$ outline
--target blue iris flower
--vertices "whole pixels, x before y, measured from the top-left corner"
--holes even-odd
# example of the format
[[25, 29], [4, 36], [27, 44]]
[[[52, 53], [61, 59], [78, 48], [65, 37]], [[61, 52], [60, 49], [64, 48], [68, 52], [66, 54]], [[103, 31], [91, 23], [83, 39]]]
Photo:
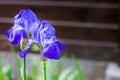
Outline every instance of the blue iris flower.
[[6, 34], [8, 38], [10, 43], [13, 44], [21, 44], [22, 38], [26, 39], [29, 41], [26, 44], [25, 49], [21, 51], [20, 56], [22, 58], [26, 57], [26, 55], [28, 51], [28, 50], [32, 44], [37, 44], [43, 48], [41, 52], [41, 54], [45, 57], [49, 59], [60, 59], [60, 52], [64, 50], [65, 50], [66, 46], [63, 44], [56, 38], [55, 31], [54, 27], [47, 22], [48, 21], [37, 19], [36, 15], [30, 10], [29, 9], [27, 10], [21, 10], [14, 18], [14, 25], [10, 30], [6, 31]]
[[10, 30], [6, 31], [6, 34], [9, 39], [9, 42], [12, 44], [20, 44], [20, 43], [22, 39], [22, 37], [25, 38], [27, 38], [27, 34], [31, 31], [32, 25], [37, 19], [36, 15], [30, 10], [29, 9], [27, 10], [21, 10], [14, 18], [14, 25]]

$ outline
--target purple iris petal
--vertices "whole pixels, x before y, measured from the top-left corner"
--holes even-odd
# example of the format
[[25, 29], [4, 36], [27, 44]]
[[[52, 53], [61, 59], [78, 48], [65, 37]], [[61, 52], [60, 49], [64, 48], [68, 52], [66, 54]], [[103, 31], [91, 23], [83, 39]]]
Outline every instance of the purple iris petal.
[[[57, 38], [55, 36], [55, 30], [52, 25], [50, 25], [47, 21], [43, 20], [42, 23], [43, 29], [42, 27], [41, 34], [42, 39], [41, 37], [42, 41], [43, 41], [47, 39], [50, 40], [51, 37]], [[55, 38], [53, 41], [54, 43]]]
[[43, 48], [42, 55], [49, 59], [56, 59], [56, 60], [60, 59], [60, 51], [57, 46], [56, 44], [52, 43], [50, 44], [48, 44]]
[[10, 43], [14, 45], [15, 44], [20, 44], [20, 42], [22, 38], [22, 36], [25, 38], [27, 38], [27, 35], [25, 31], [21, 28], [13, 28], [15, 27], [11, 28], [10, 30], [6, 31], [6, 34], [8, 38]]
[[25, 30], [21, 30], [23, 31], [21, 32], [23, 36], [23, 38], [27, 38], [27, 34]]
[[62, 51], [66, 49], [66, 46], [59, 41], [54, 42], [57, 44], [58, 48]]
[[45, 45], [43, 44], [51, 43], [55, 41], [55, 39], [56, 41], [55, 30], [47, 21], [43, 20], [39, 20], [35, 22], [32, 29], [31, 33], [32, 35], [32, 39], [37, 41], [39, 45], [40, 44], [41, 46], [41, 43], [43, 47]]
[[40, 34], [41, 24], [40, 20], [39, 20], [35, 22], [32, 29], [31, 33], [32, 37], [32, 40], [38, 41], [39, 45], [40, 44], [40, 40], [37, 39], [40, 39], [40, 35], [38, 34]]
[[27, 9], [25, 10], [20, 10], [20, 11], [14, 18], [14, 24], [18, 24], [18, 25], [23, 27], [27, 32], [30, 32], [32, 30], [32, 26], [34, 23], [34, 22], [38, 20], [36, 16], [33, 11], [29, 10], [31, 9]]
[[25, 10], [24, 9], [20, 10], [20, 11], [14, 18], [14, 19], [18, 19], [23, 17], [23, 18], [28, 20], [31, 19], [32, 19], [34, 22], [37, 18], [35, 14], [32, 10], [28, 9]]
[[8, 34], [9, 42], [14, 45], [15, 44], [20, 44], [21, 36], [19, 33], [13, 34], [15, 33], [10, 33], [9, 29], [8, 31], [6, 31], [7, 36]]
[[30, 47], [34, 42], [33, 41], [29, 41], [26, 45], [25, 49], [21, 51], [19, 55], [21, 58], [25, 58], [29, 48], [30, 48]]
[[[44, 45], [51, 43], [54, 43], [56, 41], [55, 30], [52, 25], [50, 25], [47, 21], [43, 20], [42, 22], [41, 20], [41, 27], [42, 27], [40, 31], [39, 30], [40, 36], [41, 45], [44, 47]], [[38, 40], [39, 40], [39, 39], [38, 38]]]
[[21, 52], [19, 55], [21, 58], [25, 58], [29, 48], [27, 48], [22, 51]]

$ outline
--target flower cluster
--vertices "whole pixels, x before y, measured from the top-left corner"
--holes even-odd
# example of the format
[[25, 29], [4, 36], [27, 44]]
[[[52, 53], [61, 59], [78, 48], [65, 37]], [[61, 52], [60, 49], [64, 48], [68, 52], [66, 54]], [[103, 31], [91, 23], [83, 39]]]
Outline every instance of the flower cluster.
[[64, 44], [63, 44], [56, 38], [55, 34], [55, 30], [53, 26], [48, 23], [48, 22], [44, 20], [38, 19], [34, 13], [35, 12], [33, 12], [29, 9], [25, 10], [20, 10], [20, 11], [14, 18], [14, 26], [10, 29], [6, 31], [6, 34], [8, 38], [10, 43], [14, 45], [17, 44], [22, 44], [23, 40], [26, 40], [27, 42], [25, 47], [20, 53], [20, 57], [22, 58], [26, 57], [26, 55], [28, 51], [28, 50], [32, 44], [39, 44], [37, 45], [42, 46], [42, 49], [41, 54], [45, 57], [49, 59], [60, 59], [60, 52], [64, 50], [66, 48]]

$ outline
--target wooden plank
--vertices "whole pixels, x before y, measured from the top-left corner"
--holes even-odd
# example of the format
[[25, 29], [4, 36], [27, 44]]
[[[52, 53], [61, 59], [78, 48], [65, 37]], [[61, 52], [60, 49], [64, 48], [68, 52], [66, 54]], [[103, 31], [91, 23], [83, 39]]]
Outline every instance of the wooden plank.
[[[39, 0], [42, 1], [59, 1], [57, 2], [61, 1], [65, 1], [64, 2], [68, 1], [73, 2], [91, 2], [104, 3], [118, 3], [118, 0]], [[37, 0], [30, 0], [33, 1], [39, 1]]]
[[34, 6], [28, 6], [24, 5], [26, 6], [14, 5], [0, 5], [0, 12], [1, 10], [0, 16], [3, 17], [13, 17], [20, 11], [18, 10], [24, 9], [28, 9], [28, 8], [33, 10], [39, 18], [43, 19], [58, 20], [67, 21], [65, 20], [74, 21], [80, 21], [84, 22], [86, 21], [90, 22], [88, 21], [96, 22], [111, 23], [118, 23], [118, 13], [119, 9], [108, 9], [98, 8], [100, 9], [96, 8], [82, 8], [66, 7], [56, 7], [40, 6], [42, 7]]
[[117, 9], [111, 9], [113, 10], [107, 9], [109, 10], [102, 9], [92, 8], [91, 11], [91, 16], [89, 16], [88, 21], [99, 22], [100, 22], [112, 23], [112, 21], [116, 23], [118, 23], [118, 14], [119, 10]]
[[[71, 39], [63, 38], [59, 38], [60, 41], [66, 44], [71, 45], [85, 46], [99, 47], [103, 47], [116, 48], [118, 47], [118, 44], [115, 42], [110, 42], [106, 41], [108, 42], [104, 41], [100, 41], [88, 40], [83, 40]], [[6, 41], [7, 39], [5, 35], [0, 35], [0, 40], [2, 40]]]
[[116, 30], [111, 30], [103, 29], [99, 29], [85, 28], [73, 28], [59, 27], [55, 26], [57, 36], [61, 38], [76, 39], [80, 40], [78, 39], [89, 40], [104, 41], [110, 41], [115, 42], [116, 40], [116, 36], [115, 38], [116, 32]]
[[[118, 23], [119, 25], [118, 30], [116, 35], [118, 47], [116, 49], [116, 53], [114, 57], [113, 57], [115, 61], [116, 61], [120, 68], [120, 10], [119, 8], [119, 12], [118, 15], [119, 13], [118, 19], [119, 17]], [[120, 6], [120, 2], [119, 0], [119, 4]]]
[[[101, 29], [87, 28], [81, 28], [83, 27], [79, 28], [75, 28], [74, 26], [72, 27], [67, 28], [69, 27], [55, 26], [54, 26], [56, 30], [56, 34], [58, 38], [65, 38], [72, 39], [76, 39], [80, 40], [78, 39], [89, 40], [104, 41], [109, 41], [116, 42], [116, 36], [115, 38], [117, 30], [111, 30], [105, 29]], [[5, 34], [5, 31], [9, 29], [13, 26], [13, 24], [1, 23], [0, 24], [0, 28], [1, 26], [0, 33], [1, 34]]]
[[[72, 53], [73, 54], [78, 58], [88, 59], [97, 60], [106, 60], [104, 61], [112, 60], [112, 61], [114, 60], [110, 57], [114, 56], [115, 52], [114, 47], [98, 47], [94, 46], [80, 45], [76, 45], [64, 44], [67, 46], [67, 50], [66, 48], [65, 53], [60, 53], [63, 54], [68, 53], [69, 57]], [[0, 48], [0, 50], [4, 51], [11, 52], [9, 48], [9, 44], [8, 40], [0, 40], [0, 45], [1, 43]], [[19, 44], [18, 46], [14, 46], [14, 47], [18, 54], [19, 54], [19, 53], [21, 50], [20, 51]], [[29, 53], [39, 54], [41, 52], [37, 51], [39, 52], [35, 52], [30, 49], [29, 48]]]
[[69, 27], [67, 28], [71, 27], [84, 28], [91, 28], [104, 29], [110, 29], [117, 30], [118, 29], [118, 25], [117, 24], [105, 23], [100, 23], [86, 22], [82, 22], [68, 21], [64, 21], [50, 20], [46, 20], [49, 22], [53, 25], [58, 26]]
[[92, 3], [88, 2], [77, 2], [63, 1], [0, 1], [0, 4], [9, 5], [25, 5], [38, 6], [53, 6], [57, 7], [55, 6], [66, 7], [83, 7], [96, 8], [119, 8], [119, 6], [115, 4], [109, 3], [94, 3], [90, 2]]
[[73, 45], [67, 45], [67, 50], [66, 50], [69, 56], [70, 55], [72, 54], [79, 58], [85, 59], [98, 60], [111, 61], [115, 60], [111, 58], [114, 56], [115, 52], [115, 48], [109, 47], [101, 47], [87, 46]]
[[99, 41], [95, 41], [85, 40], [81, 40], [67, 39], [60, 39], [63, 43], [73, 45], [86, 46], [90, 46], [94, 47], [92, 46], [97, 47], [106, 47], [117, 48], [118, 46], [118, 44], [114, 42], [109, 42]]
[[3, 34], [7, 33], [6, 32], [6, 30], [10, 29], [13, 25], [13, 24], [1, 23], [0, 24], [0, 35]]
[[[74, 27], [79, 28], [90, 28], [103, 29], [108, 29], [117, 30], [118, 29], [118, 25], [117, 24], [113, 24], [109, 23], [110, 24], [106, 23], [100, 23], [86, 22], [80, 22], [70, 21], [66, 21], [52, 20], [46, 20], [49, 22], [53, 25], [55, 26], [62, 27], [69, 27], [67, 28], [72, 27], [76, 28]], [[0, 18], [0, 23], [13, 23], [13, 18], [1, 17]]]

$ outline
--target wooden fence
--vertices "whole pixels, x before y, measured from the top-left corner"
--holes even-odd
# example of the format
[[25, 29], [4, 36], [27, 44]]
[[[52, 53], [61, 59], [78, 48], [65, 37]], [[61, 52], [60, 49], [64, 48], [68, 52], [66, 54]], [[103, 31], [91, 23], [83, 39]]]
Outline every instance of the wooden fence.
[[20, 9], [28, 9], [28, 8], [34, 11], [40, 19], [44, 19], [51, 23], [56, 29], [56, 34], [59, 39], [64, 43], [67, 45], [67, 52], [70, 54], [74, 54], [81, 58], [93, 59], [102, 60], [115, 60], [118, 55], [119, 51], [119, 32], [119, 4], [118, 0], [71, 0], [30, 0], [32, 1], [25, 0], [23, 1], [15, 0], [13, 1], [0, 1], [0, 39], [2, 40], [1, 43], [1, 49], [6, 49], [8, 45], [8, 42], [5, 41], [6, 39], [5, 35], [5, 31], [13, 26], [13, 17], [18, 13]]

